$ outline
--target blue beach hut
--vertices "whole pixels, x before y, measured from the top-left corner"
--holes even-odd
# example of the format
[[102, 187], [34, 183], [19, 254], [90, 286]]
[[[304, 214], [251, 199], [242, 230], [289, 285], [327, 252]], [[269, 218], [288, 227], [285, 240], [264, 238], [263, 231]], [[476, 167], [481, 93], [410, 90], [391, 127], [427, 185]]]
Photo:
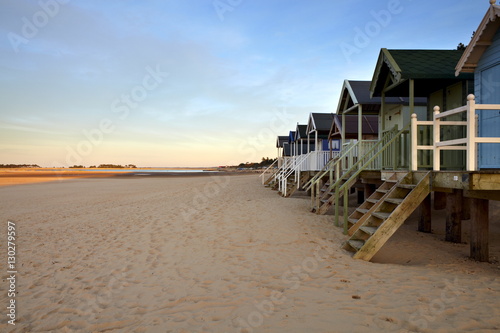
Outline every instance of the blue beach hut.
[[[500, 10], [500, 6], [495, 4], [495, 0], [490, 0], [490, 6], [461, 58], [456, 67], [456, 75], [463, 73], [474, 73], [474, 88], [475, 102], [478, 104], [500, 104]], [[500, 137], [500, 114], [499, 110], [481, 110], [477, 113], [478, 117], [478, 135], [481, 137]], [[478, 149], [478, 158], [477, 165], [478, 169], [500, 169], [500, 144], [492, 143], [480, 143]]]

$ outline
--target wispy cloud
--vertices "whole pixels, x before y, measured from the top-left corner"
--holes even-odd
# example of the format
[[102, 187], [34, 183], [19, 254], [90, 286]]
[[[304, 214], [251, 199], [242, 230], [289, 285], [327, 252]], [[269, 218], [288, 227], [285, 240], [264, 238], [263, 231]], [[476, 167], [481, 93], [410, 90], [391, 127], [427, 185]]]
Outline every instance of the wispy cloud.
[[[486, 9], [467, 0], [434, 2], [399, 0], [407, 8], [359, 54], [347, 63], [338, 45], [353, 38], [353, 28], [373, 19], [370, 13], [384, 8], [385, 2], [348, 1], [245, 1], [221, 22], [210, 1], [62, 1], [55, 15], [47, 15], [48, 19], [27, 42], [19, 44], [16, 53], [7, 37], [0, 40], [0, 126], [4, 131], [0, 145], [2, 152], [0, 163], [34, 163], [51, 165], [54, 160], [64, 160], [66, 145], [75, 146], [85, 138], [83, 132], [97, 128], [103, 119], [112, 120], [115, 130], [104, 135], [102, 144], [82, 159], [84, 164], [97, 163], [106, 156], [108, 162], [124, 161], [137, 164], [182, 165], [211, 163], [224, 164], [234, 154], [240, 141], [266, 127], [279, 108], [286, 107], [291, 119], [283, 126], [295, 127], [296, 122], [305, 123], [309, 112], [331, 112], [335, 110], [343, 79], [370, 79], [380, 47], [436, 48], [458, 44], [474, 28]], [[0, 0], [0, 35], [5, 37], [12, 33], [22, 36], [25, 23], [44, 10], [38, 1]], [[147, 66], [169, 73], [157, 88], [147, 91], [147, 96], [122, 120], [112, 111], [112, 103], [142, 84]], [[270, 139], [267, 148], [257, 151], [264, 156], [275, 154], [274, 139]], [[22, 138], [22, 153], [13, 154], [11, 148]], [[38, 154], [40, 145], [47, 148]], [[439, 30], [445, 23], [448, 28]]]

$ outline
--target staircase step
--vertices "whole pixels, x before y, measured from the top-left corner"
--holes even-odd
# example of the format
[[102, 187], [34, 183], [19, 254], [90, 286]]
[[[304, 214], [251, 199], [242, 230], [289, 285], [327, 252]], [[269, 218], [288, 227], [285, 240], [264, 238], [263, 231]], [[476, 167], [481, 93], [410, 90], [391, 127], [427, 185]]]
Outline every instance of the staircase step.
[[410, 189], [414, 189], [416, 186], [417, 185], [409, 184], [398, 184], [397, 186], [400, 188]]
[[364, 241], [360, 240], [348, 240], [348, 244], [352, 247], [357, 250], [357, 251], [363, 247], [364, 243]]
[[355, 224], [357, 223], [359, 219], [353, 218], [348, 218], [348, 222], [354, 225]]
[[368, 202], [374, 204], [375, 204], [380, 200], [374, 199], [370, 199], [370, 198], [366, 200]]
[[364, 215], [365, 214], [368, 212], [368, 209], [358, 208], [356, 208], [356, 211]]
[[389, 192], [389, 190], [379, 189], [377, 189], [376, 192], [379, 192], [384, 194], [388, 192]]
[[398, 205], [402, 203], [404, 199], [394, 198], [388, 198], [384, 200], [384, 201], [394, 204]]
[[360, 229], [358, 230], [360, 230], [370, 235], [372, 235], [376, 232], [377, 228], [376, 227], [362, 226], [358, 228]]
[[378, 218], [383, 220], [387, 219], [390, 215], [392, 213], [384, 212], [376, 212], [372, 213], [372, 216], [374, 216]]

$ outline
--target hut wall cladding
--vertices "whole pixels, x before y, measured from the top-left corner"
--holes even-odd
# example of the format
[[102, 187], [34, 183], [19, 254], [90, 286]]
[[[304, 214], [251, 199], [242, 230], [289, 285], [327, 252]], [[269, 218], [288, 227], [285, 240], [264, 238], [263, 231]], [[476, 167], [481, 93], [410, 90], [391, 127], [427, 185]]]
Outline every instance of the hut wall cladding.
[[[500, 29], [495, 34], [491, 45], [486, 50], [478, 63], [475, 73], [476, 102], [483, 104], [500, 104]], [[499, 136], [500, 122], [500, 110], [494, 110], [488, 111], [484, 110], [479, 113], [479, 136], [492, 137]], [[500, 168], [500, 145], [496, 144], [479, 144], [479, 169]]]

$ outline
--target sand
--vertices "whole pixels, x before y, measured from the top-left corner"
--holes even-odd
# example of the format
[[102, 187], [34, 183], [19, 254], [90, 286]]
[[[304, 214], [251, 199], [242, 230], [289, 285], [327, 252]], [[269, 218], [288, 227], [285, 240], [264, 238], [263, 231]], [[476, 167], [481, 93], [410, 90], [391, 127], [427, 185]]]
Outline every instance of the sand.
[[[256, 175], [220, 176], [200, 177], [133, 177], [90, 179], [66, 179], [61, 181], [0, 187], [0, 209], [3, 221], [0, 231], [1, 274], [0, 301], [2, 312], [0, 332], [475, 332], [497, 332], [500, 328], [500, 270], [499, 211], [497, 203], [491, 205], [491, 263], [480, 263], [468, 260], [468, 244], [451, 244], [443, 241], [442, 215], [434, 219], [434, 234], [417, 233], [414, 218], [405, 224], [370, 262], [355, 260], [339, 247], [345, 238], [340, 228], [333, 226], [331, 215], [319, 216], [308, 212], [309, 200], [302, 193], [285, 199], [262, 185]], [[8, 286], [6, 268], [7, 220], [15, 222], [17, 235], [16, 326], [7, 324]]]

